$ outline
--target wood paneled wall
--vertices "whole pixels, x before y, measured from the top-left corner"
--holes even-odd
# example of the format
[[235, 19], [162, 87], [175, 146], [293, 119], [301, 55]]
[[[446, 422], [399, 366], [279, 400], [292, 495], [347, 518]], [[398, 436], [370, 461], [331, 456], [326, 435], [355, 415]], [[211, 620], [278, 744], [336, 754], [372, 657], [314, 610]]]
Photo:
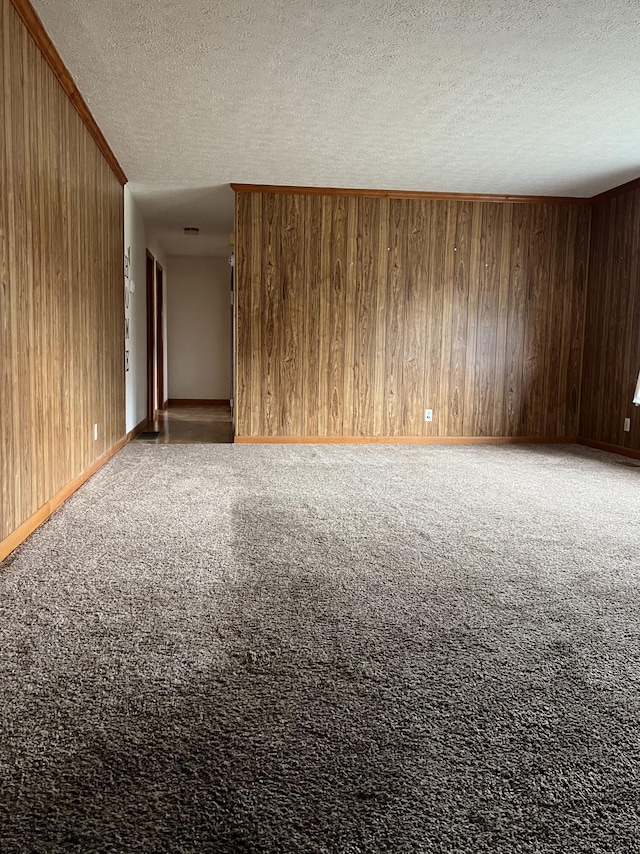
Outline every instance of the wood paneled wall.
[[[590, 210], [587, 204], [512, 203], [258, 192], [238, 192], [236, 198], [237, 337], [237, 436], [400, 437], [577, 437]], [[424, 422], [424, 409], [433, 409], [433, 423]]]
[[[9, 1], [0, 0], [0, 41], [2, 61], [0, 95], [0, 409], [0, 540], [6, 537], [124, 435], [123, 309], [123, 197], [120, 183]], [[99, 439], [94, 442], [92, 425], [99, 424]]]
[[[580, 434], [582, 438], [640, 451], [640, 410], [632, 405], [633, 394], [640, 369], [640, 187], [595, 202], [592, 212], [592, 231], [591, 238]], [[631, 432], [624, 432], [624, 420], [628, 416], [631, 420]]]

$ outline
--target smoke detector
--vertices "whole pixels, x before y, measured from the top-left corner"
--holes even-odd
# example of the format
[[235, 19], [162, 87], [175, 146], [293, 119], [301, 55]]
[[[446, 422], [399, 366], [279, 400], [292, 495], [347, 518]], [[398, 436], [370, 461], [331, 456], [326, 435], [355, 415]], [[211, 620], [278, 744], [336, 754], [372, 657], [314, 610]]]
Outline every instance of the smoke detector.
[[195, 236], [199, 235], [200, 231], [200, 229], [196, 227], [185, 227], [184, 230], [184, 234], [187, 235], [191, 236]]

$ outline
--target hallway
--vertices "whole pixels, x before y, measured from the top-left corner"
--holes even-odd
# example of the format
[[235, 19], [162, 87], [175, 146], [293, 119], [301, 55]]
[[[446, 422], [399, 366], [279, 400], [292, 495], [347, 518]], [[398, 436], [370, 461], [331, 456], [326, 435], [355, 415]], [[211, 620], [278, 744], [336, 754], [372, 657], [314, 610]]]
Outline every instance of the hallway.
[[149, 444], [228, 444], [233, 442], [233, 429], [231, 411], [229, 405], [200, 405], [184, 406], [170, 406], [164, 411], [162, 416], [146, 428], [150, 431], [159, 431], [158, 438], [146, 438], [140, 437], [136, 441]]

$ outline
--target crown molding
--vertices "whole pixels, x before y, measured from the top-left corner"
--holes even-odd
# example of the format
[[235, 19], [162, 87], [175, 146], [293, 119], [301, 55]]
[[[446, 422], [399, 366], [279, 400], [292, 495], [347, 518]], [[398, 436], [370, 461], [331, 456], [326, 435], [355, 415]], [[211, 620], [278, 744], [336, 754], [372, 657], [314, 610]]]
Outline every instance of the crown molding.
[[614, 187], [599, 194], [590, 199], [593, 204], [603, 202], [615, 197], [634, 190], [640, 189], [640, 178], [636, 178], [624, 184]]
[[335, 196], [351, 196], [375, 198], [443, 200], [502, 203], [537, 204], [565, 204], [590, 205], [591, 199], [583, 197], [536, 196], [465, 193], [451, 193], [422, 191], [339, 188], [231, 183], [231, 188], [237, 193], [267, 193]]
[[79, 91], [73, 79], [47, 33], [40, 19], [31, 4], [28, 0], [9, 0], [51, 69], [118, 180], [124, 186], [127, 182], [127, 177]]

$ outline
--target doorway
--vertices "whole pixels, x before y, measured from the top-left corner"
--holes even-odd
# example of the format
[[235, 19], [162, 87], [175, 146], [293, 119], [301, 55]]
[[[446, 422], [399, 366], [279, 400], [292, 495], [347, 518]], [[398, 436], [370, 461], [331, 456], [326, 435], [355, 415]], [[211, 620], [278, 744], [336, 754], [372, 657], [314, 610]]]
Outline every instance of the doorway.
[[164, 392], [164, 317], [163, 312], [164, 272], [162, 267], [156, 261], [153, 255], [147, 249], [146, 281], [147, 285], [147, 418], [151, 423], [164, 408], [165, 401]]
[[164, 410], [165, 402], [164, 390], [165, 386], [164, 379], [164, 272], [162, 266], [156, 261], [156, 288], [155, 293], [156, 319], [156, 351], [155, 355], [156, 361], [156, 410]]
[[[148, 381], [147, 422], [150, 429], [137, 440], [156, 444], [193, 443], [213, 444], [233, 442], [232, 404], [233, 393], [234, 283], [231, 275], [231, 300], [229, 289], [229, 267], [226, 259], [204, 256], [177, 256], [172, 259], [168, 274], [171, 280], [165, 292], [164, 269], [147, 250], [147, 345]], [[229, 361], [221, 355], [229, 338]], [[165, 312], [168, 330], [165, 336]]]

